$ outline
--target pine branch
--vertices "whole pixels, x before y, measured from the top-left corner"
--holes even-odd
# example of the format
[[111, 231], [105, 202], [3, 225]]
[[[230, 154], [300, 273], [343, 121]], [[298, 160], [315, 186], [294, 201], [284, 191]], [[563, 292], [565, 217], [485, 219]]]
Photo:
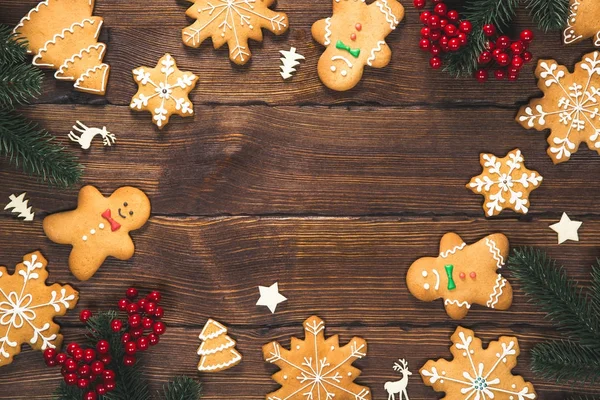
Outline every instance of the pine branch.
[[167, 400], [198, 400], [201, 396], [202, 388], [201, 384], [188, 377], [182, 376], [181, 377], [177, 377], [172, 381], [164, 385], [163, 388], [162, 399]]
[[569, 15], [569, 0], [526, 0], [526, 7], [530, 10], [530, 14], [538, 27], [542, 30], [546, 32], [553, 30], [561, 30], [566, 26]]
[[53, 400], [82, 400], [84, 394], [83, 391], [76, 386], [69, 386], [62, 382], [61, 383], [55, 392], [53, 396]]
[[559, 325], [559, 329], [566, 331], [574, 338], [580, 340], [582, 345], [588, 345], [600, 351], [600, 315], [596, 313], [589, 296], [584, 295], [574, 282], [569, 280], [563, 268], [557, 268], [555, 261], [551, 259], [542, 251], [531, 248], [515, 249], [509, 258], [509, 268], [520, 281], [523, 289], [544, 311], [548, 313], [548, 317]]
[[0, 108], [0, 156], [6, 156], [15, 167], [20, 167], [26, 173], [30, 175], [38, 175], [40, 179], [52, 185], [63, 187], [69, 187], [78, 182], [82, 175], [84, 169], [77, 161], [75, 156], [65, 151], [64, 147], [54, 142], [54, 137], [45, 131], [40, 129], [36, 124], [13, 112]]
[[600, 259], [597, 260], [597, 265], [592, 267], [592, 279], [590, 291], [592, 295], [590, 295], [595, 314], [600, 316]]
[[532, 350], [532, 370], [541, 376], [545, 379], [554, 379], [558, 381], [583, 382], [593, 382], [600, 377], [600, 352], [588, 347], [573, 342], [561, 341], [553, 341], [555, 342], [542, 343], [535, 346]]

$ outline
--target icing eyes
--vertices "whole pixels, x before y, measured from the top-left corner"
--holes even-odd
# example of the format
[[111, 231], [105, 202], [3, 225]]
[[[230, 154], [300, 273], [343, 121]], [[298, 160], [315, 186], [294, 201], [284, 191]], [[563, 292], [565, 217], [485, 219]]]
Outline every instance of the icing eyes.
[[124, 207], [127, 207], [128, 205], [127, 201], [126, 203], [125, 201], [123, 204]]
[[130, 211], [129, 214], [131, 216], [133, 216], [134, 212], [132, 211]]

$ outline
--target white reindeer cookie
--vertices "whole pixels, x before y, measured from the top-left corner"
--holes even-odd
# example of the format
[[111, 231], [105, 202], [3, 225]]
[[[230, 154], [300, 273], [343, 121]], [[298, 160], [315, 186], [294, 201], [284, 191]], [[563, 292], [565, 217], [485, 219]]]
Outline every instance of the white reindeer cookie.
[[107, 131], [106, 126], [101, 129], [95, 128], [89, 128], [85, 125], [79, 121], [76, 121], [76, 125], [73, 126], [73, 129], [81, 134], [79, 136], [72, 131], [70, 132], [68, 136], [70, 140], [77, 143], [85, 150], [90, 149], [93, 138], [98, 135], [103, 139], [104, 146], [110, 146], [116, 142], [116, 136]]
[[386, 382], [384, 388], [388, 394], [388, 400], [396, 400], [395, 395], [398, 394], [398, 400], [409, 400], [407, 392], [407, 388], [409, 376], [413, 374], [408, 370], [408, 361], [404, 359], [399, 359], [398, 362], [395, 362], [393, 367], [394, 371], [399, 372], [402, 376], [401, 380]]

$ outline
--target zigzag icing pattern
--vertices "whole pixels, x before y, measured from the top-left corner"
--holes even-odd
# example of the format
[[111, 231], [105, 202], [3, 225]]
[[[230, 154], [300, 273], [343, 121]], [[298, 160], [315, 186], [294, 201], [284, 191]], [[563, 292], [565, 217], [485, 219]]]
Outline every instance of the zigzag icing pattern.
[[471, 303], [470, 305], [467, 301], [463, 301], [461, 302], [457, 300], [454, 300], [446, 299], [444, 303], [446, 305], [454, 304], [460, 307], [465, 307], [468, 309], [472, 308], [471, 307]]
[[569, 16], [567, 20], [567, 26], [564, 31], [563, 35], [565, 44], [570, 44], [575, 42], [582, 38], [582, 35], [576, 35], [574, 28], [574, 23], [576, 22], [577, 12], [578, 8], [580, 4], [578, 1], [574, 1], [570, 6], [570, 12]]
[[[98, 93], [103, 93], [106, 87], [106, 76], [108, 71], [109, 65], [103, 63], [103, 64], [97, 66], [87, 71], [78, 78], [74, 85], [75, 88], [85, 92]], [[90, 78], [92, 74], [100, 69], [105, 69], [102, 79], [101, 85], [101, 89], [97, 89], [82, 87], [81, 84], [87, 79], [85, 78]]]
[[393, 30], [396, 28], [399, 23], [399, 21], [395, 15], [393, 13], [387, 2], [387, 0], [377, 0], [376, 4], [381, 11], [385, 15], [386, 19], [386, 21], [390, 24], [390, 28]]
[[456, 246], [452, 249], [448, 250], [445, 252], [440, 253], [440, 257], [445, 258], [447, 258], [449, 255], [454, 254], [458, 251], [462, 250], [466, 245], [467, 244], [463, 242], [461, 245], [457, 246]]
[[376, 55], [375, 53], [379, 52], [382, 50], [382, 46], [386, 44], [386, 42], [382, 40], [377, 42], [377, 46], [376, 47], [372, 49], [370, 56], [367, 60], [367, 64], [368, 66], [372, 66], [372, 62], [376, 59]]
[[74, 64], [76, 59], [82, 59], [85, 52], [86, 53], [91, 53], [92, 49], [99, 50], [99, 61], [101, 62], [104, 56], [106, 49], [106, 45], [103, 43], [96, 43], [98, 44], [91, 45], [86, 48], [81, 50], [79, 53], [74, 55], [70, 58], [64, 61], [64, 62], [56, 72], [54, 76], [59, 80], [74, 80], [74, 78], [68, 77], [63, 76], [66, 70], [73, 64]]
[[502, 278], [502, 277], [499, 273], [496, 282], [489, 300], [487, 303], [487, 306], [493, 309], [498, 302], [499, 301], [499, 297], [502, 295], [504, 286], [506, 286], [506, 280]]
[[497, 264], [497, 269], [501, 269], [504, 265], [504, 259], [500, 251], [493, 240], [486, 238], [486, 243], [489, 249], [489, 250]]
[[325, 33], [326, 31], [324, 45], [326, 46], [330, 44], [331, 43], [330, 38], [332, 34], [332, 31], [330, 30], [331, 24], [331, 17], [327, 17], [325, 21], [326, 22], [325, 27]]
[[231, 350], [231, 352], [235, 357], [231, 360], [229, 362], [223, 363], [208, 367], [202, 366], [202, 365], [197, 368], [201, 371], [209, 371], [225, 369], [230, 366], [238, 362], [241, 358], [241, 356], [235, 350]]

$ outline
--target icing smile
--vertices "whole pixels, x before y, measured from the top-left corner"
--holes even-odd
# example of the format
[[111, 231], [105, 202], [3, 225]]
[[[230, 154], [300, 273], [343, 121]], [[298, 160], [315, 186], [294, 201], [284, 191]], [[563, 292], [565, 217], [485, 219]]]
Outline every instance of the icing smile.
[[125, 217], [121, 212], [121, 208], [119, 208], [118, 211], [119, 216], [123, 218], [124, 219], [126, 219], [126, 215]]

